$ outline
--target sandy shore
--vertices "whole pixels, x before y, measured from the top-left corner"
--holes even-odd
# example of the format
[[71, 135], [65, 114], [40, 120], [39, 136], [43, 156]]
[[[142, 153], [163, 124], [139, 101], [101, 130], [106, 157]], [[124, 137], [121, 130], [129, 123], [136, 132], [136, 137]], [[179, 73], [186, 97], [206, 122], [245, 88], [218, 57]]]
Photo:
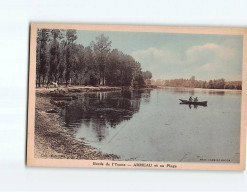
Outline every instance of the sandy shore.
[[34, 152], [36, 158], [71, 159], [99, 160], [108, 159], [113, 160], [119, 158], [115, 155], [111, 154], [104, 154], [89, 146], [83, 143], [76, 140], [66, 131], [65, 127], [62, 126], [57, 113], [47, 113], [46, 110], [53, 109], [59, 109], [55, 105], [50, 102], [49, 94], [52, 89], [39, 88], [36, 91], [35, 117], [35, 139], [34, 137], [35, 144], [35, 148]]

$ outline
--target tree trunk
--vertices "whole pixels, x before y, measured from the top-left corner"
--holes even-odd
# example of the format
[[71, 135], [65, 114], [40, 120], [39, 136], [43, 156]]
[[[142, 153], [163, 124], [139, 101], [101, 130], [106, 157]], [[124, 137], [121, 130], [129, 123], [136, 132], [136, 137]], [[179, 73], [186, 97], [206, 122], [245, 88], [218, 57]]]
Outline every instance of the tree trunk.
[[[42, 41], [40, 41], [40, 45], [39, 56], [39, 62], [40, 64], [39, 65], [41, 66], [41, 49]], [[39, 86], [40, 88], [41, 80], [40, 66], [38, 70], [39, 72]]]
[[51, 81], [51, 79], [52, 75], [49, 75], [48, 79], [48, 83], [52, 82]]
[[58, 79], [56, 73], [54, 77], [55, 77], [55, 82], [59, 83], [58, 82], [58, 80], [56, 79]]
[[44, 86], [45, 75], [43, 75], [43, 80], [42, 84], [43, 82], [43, 88]]
[[40, 88], [41, 79], [41, 75], [37, 76], [40, 77], [38, 79], [39, 81], [38, 85]]
[[100, 72], [99, 81], [99, 85], [101, 85], [101, 70]]

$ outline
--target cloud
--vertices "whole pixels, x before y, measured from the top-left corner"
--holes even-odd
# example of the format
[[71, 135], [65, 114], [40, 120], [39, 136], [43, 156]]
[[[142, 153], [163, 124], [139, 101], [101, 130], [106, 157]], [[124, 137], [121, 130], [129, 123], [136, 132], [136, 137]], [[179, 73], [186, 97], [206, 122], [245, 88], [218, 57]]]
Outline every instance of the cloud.
[[235, 49], [230, 47], [222, 46], [216, 44], [210, 43], [202, 45], [199, 46], [196, 46], [189, 48], [186, 52], [189, 62], [197, 61], [197, 60], [201, 61], [204, 60], [208, 62], [219, 61], [224, 61], [234, 59], [236, 53]]
[[154, 47], [146, 49], [136, 51], [131, 54], [134, 58], [142, 64], [144, 70], [150, 70], [153, 74], [155, 78], [168, 78], [189, 77], [194, 75], [200, 79], [204, 79], [206, 80], [215, 78], [219, 78], [223, 77], [227, 79], [233, 79], [236, 77], [241, 78], [241, 75], [238, 69], [236, 69], [236, 64], [241, 64], [241, 52], [234, 47], [224, 45], [220, 45], [213, 43], [208, 43], [204, 44], [190, 47], [184, 50], [173, 50], [165, 47], [163, 48], [156, 48]]
[[174, 52], [173, 52], [168, 49], [162, 48], [164, 49], [152, 48], [147, 48], [149, 49], [139, 50], [132, 53], [132, 56], [139, 59], [144, 59], [154, 65], [155, 65], [154, 62], [162, 63], [166, 63], [171, 64], [169, 63], [174, 63], [174, 60], [176, 60], [178, 56], [178, 54]]

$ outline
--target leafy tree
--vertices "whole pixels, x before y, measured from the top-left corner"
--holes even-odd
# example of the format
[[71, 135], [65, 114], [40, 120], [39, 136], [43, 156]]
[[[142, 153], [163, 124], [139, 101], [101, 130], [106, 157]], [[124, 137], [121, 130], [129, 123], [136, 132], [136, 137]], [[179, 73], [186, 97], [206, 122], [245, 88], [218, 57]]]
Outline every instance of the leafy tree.
[[83, 79], [84, 76], [87, 71], [87, 69], [85, 63], [85, 51], [83, 46], [79, 44], [80, 45], [75, 45], [75, 47], [74, 51], [75, 57], [74, 66], [72, 68], [73, 73], [74, 77], [74, 82], [72, 83], [80, 85], [82, 83]]
[[56, 82], [57, 80], [59, 68], [59, 64], [60, 58], [61, 57], [59, 47], [59, 43], [57, 39], [59, 39], [59, 40], [63, 38], [62, 31], [57, 29], [52, 29], [51, 32], [52, 41], [50, 45], [50, 51], [49, 49], [50, 57], [50, 63], [49, 78], [48, 82], [51, 82], [49, 81], [54, 80]]
[[38, 79], [38, 86], [40, 86], [41, 80], [41, 76], [43, 80], [42, 82], [44, 87], [44, 85], [45, 79], [47, 75], [48, 67], [48, 61], [47, 44], [49, 40], [50, 42], [50, 30], [46, 29], [38, 29], [37, 38], [37, 48], [39, 48], [39, 51], [36, 52], [39, 54], [35, 55], [39, 57], [38, 61], [38, 65], [36, 70]]
[[68, 86], [68, 83], [79, 85], [92, 85], [94, 86], [99, 85], [122, 86], [131, 86], [136, 88], [145, 87], [145, 81], [152, 79], [152, 74], [150, 71], [142, 72], [140, 63], [135, 60], [132, 56], [125, 54], [117, 49], [111, 50], [111, 42], [108, 37], [107, 37], [102, 34], [95, 39], [95, 41], [91, 42], [89, 46], [85, 47], [80, 44], [78, 44], [74, 41], [77, 39], [76, 30], [61, 30], [55, 29], [51, 30], [45, 29], [39, 29], [37, 35], [36, 60], [36, 75], [37, 85], [40, 86], [40, 80], [43, 79], [43, 86], [45, 81], [49, 82], [57, 80], [60, 85], [64, 83]]
[[146, 80], [148, 79], [149, 81], [152, 77], [152, 73], [150, 71], [146, 71], [144, 72], [143, 73], [143, 79]]
[[96, 62], [92, 48], [89, 46], [85, 48], [85, 68], [86, 66], [85, 75], [86, 79], [85, 84], [88, 85], [88, 84], [91, 85], [96, 86], [99, 82], [99, 74], [98, 65], [97, 67], [95, 60]]
[[121, 83], [119, 83], [119, 79], [121, 74], [120, 73], [121, 57], [121, 53], [116, 49], [114, 49], [109, 53], [108, 58], [108, 64], [106, 74], [106, 84], [112, 86], [117, 86]]
[[99, 67], [99, 78], [100, 76], [99, 84], [105, 85], [106, 66], [106, 65], [108, 54], [111, 49], [111, 43], [112, 43], [109, 39], [109, 37], [107, 37], [102, 34], [97, 37], [96, 36], [96, 41], [91, 42], [91, 44], [93, 48], [97, 64]]
[[74, 53], [75, 47], [74, 41], [77, 39], [76, 30], [67, 30], [66, 37], [66, 45], [65, 49], [66, 55], [65, 53], [66, 69], [65, 74], [66, 86], [67, 86], [71, 79], [71, 73], [73, 64], [74, 66], [75, 61], [75, 57]]

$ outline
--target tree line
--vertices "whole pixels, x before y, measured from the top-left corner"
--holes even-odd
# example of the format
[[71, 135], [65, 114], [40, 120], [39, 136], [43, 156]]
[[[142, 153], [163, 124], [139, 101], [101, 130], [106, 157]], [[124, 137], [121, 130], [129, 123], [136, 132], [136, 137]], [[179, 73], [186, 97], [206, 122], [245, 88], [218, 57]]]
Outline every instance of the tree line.
[[224, 79], [217, 79], [206, 81], [198, 80], [197, 81], [193, 75], [190, 79], [182, 79], [184, 78], [178, 79], [165, 80], [159, 79], [155, 80], [151, 80], [151, 84], [156, 86], [175, 87], [180, 87], [199, 88], [218, 89], [231, 89], [242, 90], [242, 82], [240, 81], [227, 81]]
[[81, 44], [76, 43], [77, 37], [77, 30], [42, 29], [38, 29], [37, 33], [36, 60], [36, 86], [38, 87], [46, 85], [52, 82], [58, 82], [59, 85], [64, 84], [67, 86], [68, 84], [79, 85], [91, 85], [96, 86], [100, 85], [115, 86], [130, 86], [135, 88], [146, 87], [152, 77], [152, 73], [148, 71], [143, 72], [140, 63], [135, 60], [131, 55], [125, 54], [117, 49], [111, 49], [111, 42], [108, 37], [102, 34], [95, 38], [95, 40], [91, 42], [89, 46], [84, 46]]

